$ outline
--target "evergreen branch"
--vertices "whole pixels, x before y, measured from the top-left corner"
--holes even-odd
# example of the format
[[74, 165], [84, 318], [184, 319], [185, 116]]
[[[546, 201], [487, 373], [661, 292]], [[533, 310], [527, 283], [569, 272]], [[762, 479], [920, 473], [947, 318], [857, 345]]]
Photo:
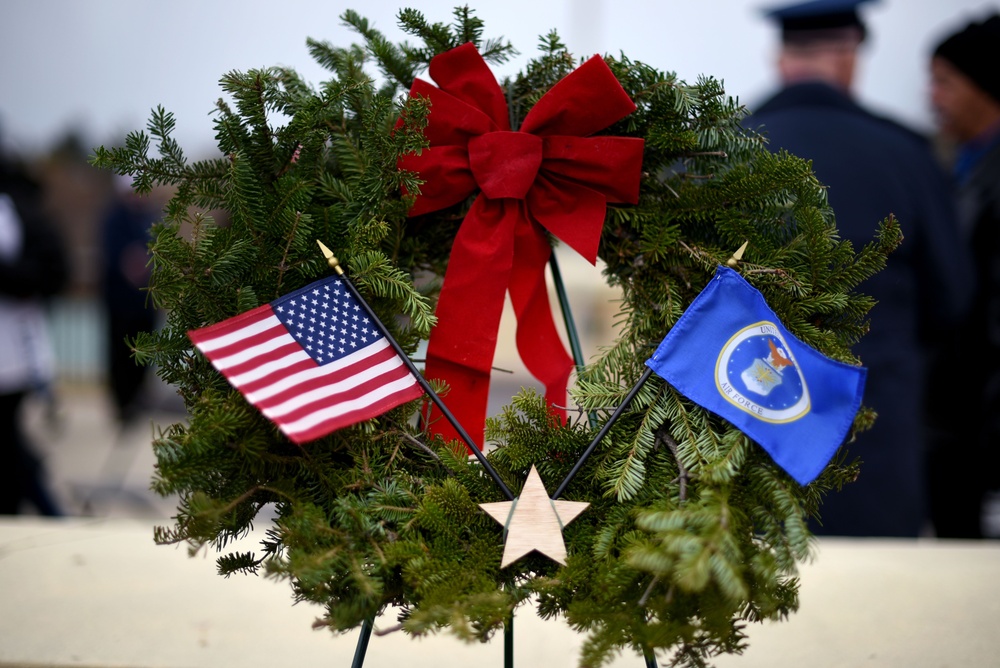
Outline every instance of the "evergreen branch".
[[629, 501], [637, 495], [645, 479], [645, 460], [655, 443], [654, 433], [666, 420], [665, 412], [658, 405], [663, 393], [662, 384], [654, 398], [647, 403], [641, 400], [632, 402], [634, 407], [639, 408], [645, 403], [648, 407], [632, 439], [625, 457], [613, 466], [610, 473], [613, 477], [609, 482], [610, 490], [620, 503]]
[[423, 451], [433, 458], [436, 462], [442, 462], [441, 458], [432, 450], [427, 446], [407, 432], [401, 430], [399, 433], [402, 438]]
[[217, 569], [219, 574], [227, 578], [237, 571], [246, 575], [257, 574], [260, 566], [266, 559], [266, 557], [262, 557], [258, 559], [250, 552], [221, 555], [217, 560]]
[[285, 273], [289, 266], [288, 264], [289, 254], [293, 241], [296, 237], [296, 232], [299, 224], [302, 218], [301, 212], [295, 212], [294, 217], [294, 223], [290, 232], [287, 238], [287, 242], [283, 250], [282, 256], [277, 266], [278, 276], [277, 274], [276, 293], [282, 294], [282, 283]]
[[383, 34], [369, 25], [368, 21], [352, 10], [347, 10], [341, 17], [342, 22], [347, 26], [353, 29], [365, 38], [368, 50], [375, 58], [383, 75], [400, 86], [407, 87], [411, 84], [415, 75], [414, 68], [404, 54], [398, 47], [387, 40]]

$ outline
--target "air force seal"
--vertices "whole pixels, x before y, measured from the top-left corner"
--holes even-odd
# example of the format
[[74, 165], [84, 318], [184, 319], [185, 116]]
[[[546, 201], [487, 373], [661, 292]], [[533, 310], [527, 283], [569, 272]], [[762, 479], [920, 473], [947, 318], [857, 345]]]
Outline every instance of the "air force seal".
[[810, 411], [810, 398], [805, 379], [779, 328], [773, 322], [761, 321], [740, 330], [727, 341], [717, 359], [715, 376], [717, 388], [722, 397], [741, 410], [762, 421], [776, 423], [792, 422], [805, 416]]
[[690, 401], [730, 423], [762, 448], [800, 484], [806, 485], [820, 475], [849, 434], [862, 401], [866, 372], [865, 368], [832, 359], [791, 334], [758, 291], [733, 269], [721, 265], [712, 279], [674, 323], [645, 365]]

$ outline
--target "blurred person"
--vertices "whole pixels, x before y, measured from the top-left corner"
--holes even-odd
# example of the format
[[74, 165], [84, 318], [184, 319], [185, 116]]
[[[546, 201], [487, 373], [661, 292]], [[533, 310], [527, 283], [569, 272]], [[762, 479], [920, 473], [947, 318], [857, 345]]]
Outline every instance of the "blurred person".
[[142, 388], [149, 368], [134, 361], [129, 343], [140, 332], [153, 331], [155, 324], [155, 311], [147, 301], [147, 289], [150, 275], [148, 246], [151, 225], [158, 216], [156, 206], [147, 198], [134, 193], [130, 177], [118, 176], [115, 180], [114, 200], [103, 221], [101, 237], [103, 256], [101, 276], [102, 298], [108, 320], [107, 354], [108, 364], [108, 382], [117, 418], [123, 423], [129, 422], [141, 407]]
[[0, 514], [16, 514], [23, 511], [23, 502], [27, 501], [42, 515], [54, 516], [63, 514], [46, 487], [42, 462], [33, 450], [22, 427], [21, 405], [26, 396], [33, 392], [47, 391], [55, 375], [54, 354], [48, 334], [44, 299], [55, 294], [65, 286], [69, 275], [67, 260], [63, 244], [43, 213], [39, 188], [17, 163], [0, 157], [0, 460]]
[[1000, 13], [979, 21], [974, 21], [939, 42], [930, 60], [930, 99], [942, 137], [958, 145], [953, 167], [961, 233], [972, 253], [978, 287], [968, 319], [956, 332], [951, 351], [935, 364], [932, 400], [928, 404], [935, 421], [928, 469], [928, 486], [932, 521], [938, 537], [983, 538], [983, 506], [987, 491], [1000, 488]]
[[855, 101], [852, 91], [861, 48], [868, 34], [858, 9], [866, 0], [816, 0], [767, 10], [766, 15], [781, 26], [782, 42], [777, 62], [782, 88], [751, 115], [746, 124], [760, 128], [774, 151], [781, 149], [811, 161], [817, 178], [825, 185], [840, 235], [858, 248], [874, 239], [878, 223], [892, 213], [899, 221], [906, 239], [889, 258], [886, 268], [860, 286], [859, 290], [878, 301], [870, 313], [870, 331], [853, 349], [868, 369], [864, 403], [879, 413], [873, 428], [845, 447], [850, 458], [861, 458], [859, 479], [825, 498], [813, 531], [829, 535], [916, 537], [927, 528], [924, 483], [926, 429], [920, 416], [926, 383], [926, 364], [932, 346], [961, 315], [971, 295], [971, 272], [959, 241], [946, 178], [935, 163], [928, 143], [907, 128], [870, 112]]

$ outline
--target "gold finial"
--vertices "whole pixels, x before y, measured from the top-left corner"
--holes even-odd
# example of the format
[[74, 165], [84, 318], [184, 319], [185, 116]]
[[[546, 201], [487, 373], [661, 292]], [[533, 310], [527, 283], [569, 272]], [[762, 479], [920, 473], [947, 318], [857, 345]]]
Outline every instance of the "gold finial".
[[330, 249], [324, 245], [321, 241], [317, 240], [319, 246], [330, 267], [339, 275], [343, 275], [343, 271], [338, 260]]
[[736, 268], [744, 253], [747, 247], [749, 242], [745, 241], [733, 254], [727, 261], [726, 264], [731, 268]]

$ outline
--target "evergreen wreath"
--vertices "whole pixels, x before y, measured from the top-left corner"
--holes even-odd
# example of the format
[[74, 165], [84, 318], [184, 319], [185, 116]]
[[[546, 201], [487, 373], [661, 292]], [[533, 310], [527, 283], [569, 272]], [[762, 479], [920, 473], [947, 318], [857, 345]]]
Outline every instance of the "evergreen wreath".
[[[345, 48], [309, 39], [309, 51], [332, 75], [316, 89], [285, 67], [227, 73], [220, 82], [230, 101], [218, 100], [215, 124], [221, 158], [190, 162], [172, 137], [173, 115], [158, 107], [144, 131], [131, 132], [122, 147], [97, 149], [93, 164], [132, 176], [140, 194], [162, 184], [177, 188], [152, 232], [150, 298], [167, 316], [165, 328], [136, 337], [134, 356], [179, 391], [190, 419], [163, 429], [152, 442], [157, 459], [153, 490], [181, 498], [173, 527], [156, 529], [155, 541], [219, 549], [219, 574], [260, 573], [289, 580], [296, 598], [325, 606], [324, 623], [336, 631], [350, 630], [395, 605], [403, 631], [420, 636], [446, 627], [463, 639], [487, 640], [529, 599], [543, 618], [563, 616], [573, 628], [587, 633], [580, 665], [599, 666], [624, 649], [671, 658], [671, 665], [702, 666], [715, 654], [743, 651], [745, 622], [782, 619], [798, 607], [796, 563], [811, 555], [807, 517], [818, 514], [823, 495], [854, 479], [858, 464], [836, 457], [815, 482], [800, 487], [742, 432], [691, 402], [654, 376], [571, 483], [564, 498], [592, 504], [564, 532], [568, 556], [565, 567], [534, 553], [502, 570], [503, 528], [477, 505], [507, 500], [466, 451], [419, 428], [417, 401], [300, 447], [289, 441], [193, 349], [186, 333], [260, 305], [329, 273], [315, 240], [330, 245], [372, 307], [410, 354], [435, 325], [434, 306], [454, 235], [470, 202], [410, 220], [406, 214], [421, 181], [396, 166], [401, 157], [425, 148], [426, 101], [401, 96], [435, 55], [471, 41], [488, 62], [502, 63], [516, 52], [508, 42], [484, 38], [483, 22], [466, 7], [455, 9], [453, 23], [432, 23], [412, 8], [399, 12], [399, 25], [421, 45], [393, 44], [353, 10], [342, 17], [365, 41]], [[902, 236], [891, 217], [859, 253], [839, 237], [823, 188], [804, 159], [767, 150], [764, 137], [740, 125], [746, 111], [711, 77], [690, 84], [623, 55], [604, 59], [638, 109], [604, 133], [646, 140], [639, 205], [609, 205], [600, 246], [606, 281], [622, 291], [617, 340], [579, 371], [571, 395], [582, 411], [563, 424], [552, 418], [541, 395], [523, 390], [487, 425], [488, 459], [516, 495], [533, 464], [549, 489], [561, 479], [644, 370], [643, 362], [716, 270], [747, 239], [750, 243], [740, 270], [798, 338], [833, 358], [856, 364], [850, 348], [864, 333], [871, 299], [853, 290], [881, 267]], [[539, 41], [539, 54], [521, 73], [502, 82], [515, 129], [538, 98], [579, 64], [553, 31]], [[277, 516], [258, 552], [225, 552], [232, 540], [245, 536], [263, 507], [272, 503]], [[854, 429], [868, 427], [875, 415], [862, 408]], [[381, 75], [379, 88], [364, 69], [373, 61]], [[229, 219], [219, 225], [208, 212], [219, 210]]]

